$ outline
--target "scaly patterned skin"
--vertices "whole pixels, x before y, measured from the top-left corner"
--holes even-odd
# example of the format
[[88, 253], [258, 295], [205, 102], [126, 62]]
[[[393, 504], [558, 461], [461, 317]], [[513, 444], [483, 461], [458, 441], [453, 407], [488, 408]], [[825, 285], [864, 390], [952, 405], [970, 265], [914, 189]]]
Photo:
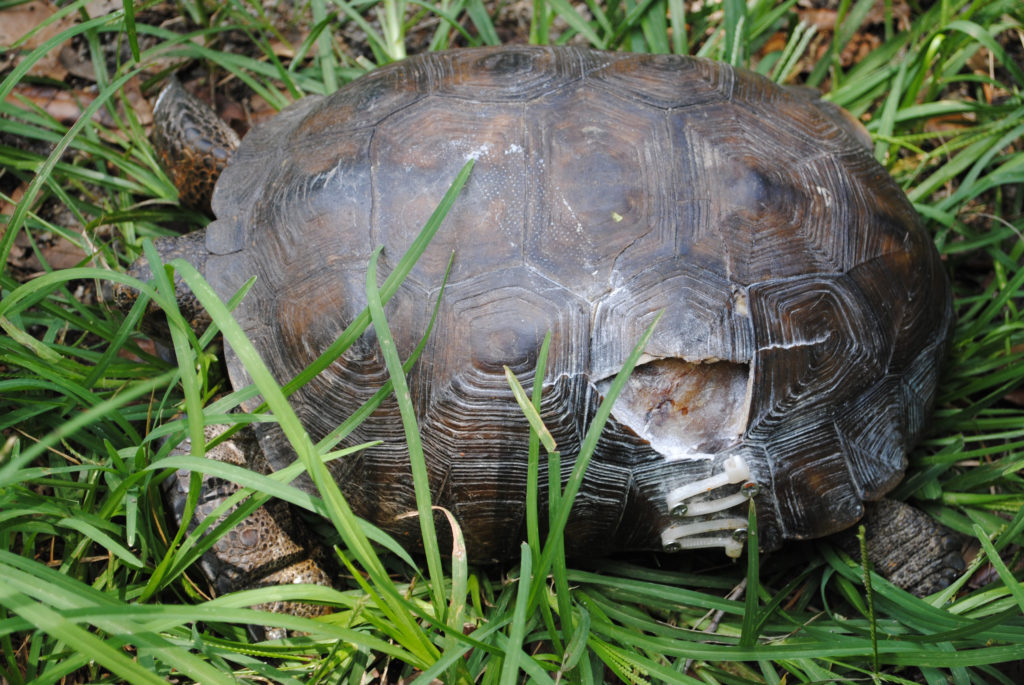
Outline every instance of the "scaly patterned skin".
[[[304, 98], [249, 134], [218, 183], [212, 205], [217, 218], [196, 240], [208, 281], [225, 300], [253, 275], [257, 280], [235, 315], [280, 382], [287, 381], [323, 351], [365, 305], [363, 286], [368, 256], [383, 243], [382, 272], [393, 267], [465, 161], [476, 159], [473, 175], [438, 235], [386, 309], [401, 354], [406, 356], [421, 336], [450, 253], [457, 254], [435, 330], [409, 380], [420, 423], [435, 503], [459, 518], [471, 557], [481, 562], [513, 555], [522, 536], [528, 426], [504, 381], [503, 365], [530, 384], [543, 334], [553, 333], [541, 412], [563, 456], [566, 477], [607, 384], [654, 314], [665, 311], [627, 392], [604, 431], [565, 533], [569, 553], [710, 546], [738, 549], [728, 538], [745, 524], [745, 496], [756, 497], [760, 538], [765, 549], [846, 529], [902, 478], [907, 450], [922, 432], [952, 321], [949, 286], [936, 252], [905, 196], [864, 146], [860, 131], [839, 110], [745, 71], [700, 59], [523, 46], [422, 55], [375, 71], [329, 96]], [[396, 404], [387, 401], [348, 441], [383, 440], [382, 445], [328, 465], [354, 510], [414, 549], [419, 544], [412, 482]], [[314, 441], [348, 417], [388, 376], [373, 336], [369, 334], [291, 400]], [[294, 458], [274, 423], [255, 427], [272, 469]], [[245, 370], [229, 348], [226, 361], [236, 388], [250, 383]], [[729, 392], [709, 400], [720, 384]]]
[[[154, 245], [165, 263], [175, 259], [183, 259], [202, 271], [208, 253], [203, 232], [195, 232], [175, 238], [159, 238], [154, 241]], [[178, 308], [184, 319], [199, 336], [210, 324], [210, 317], [194, 295], [186, 286], [178, 273], [175, 273], [175, 284]], [[161, 341], [170, 341], [170, 334], [165, 316], [156, 304], [149, 302], [141, 325], [148, 334]], [[121, 283], [115, 283], [112, 288], [111, 293], [114, 305], [125, 312], [131, 309], [139, 295], [138, 291]], [[130, 275], [144, 282], [152, 280], [152, 274], [149, 263], [143, 258], [136, 262], [129, 270]]]
[[[885, 498], [867, 509], [863, 520], [868, 557], [874, 570], [897, 586], [919, 596], [929, 595], [950, 585], [966, 568], [961, 552], [963, 539], [921, 511], [904, 503]], [[860, 549], [855, 530], [849, 529], [838, 536], [839, 545], [855, 559], [860, 559]]]
[[176, 78], [172, 77], [158, 99], [154, 111], [154, 124], [152, 139], [162, 167], [178, 189], [181, 203], [207, 213], [211, 213], [210, 200], [217, 180], [239, 145], [238, 135], [203, 103], [184, 89]]
[[[236, 589], [302, 583], [331, 586], [330, 576], [324, 568], [335, 568], [323, 550], [306, 535], [300, 521], [287, 503], [274, 500], [257, 510], [217, 541], [210, 551], [203, 555], [200, 565], [218, 593], [226, 593]], [[250, 429], [244, 428], [235, 436], [217, 445], [206, 453], [208, 458], [268, 473], [269, 468]], [[235, 484], [204, 475], [201, 482], [201, 494], [189, 524], [190, 531], [222, 504], [225, 499], [239, 489]], [[178, 471], [161, 484], [176, 524], [182, 525], [189, 486], [190, 472]], [[330, 612], [325, 607], [294, 602], [276, 602], [251, 608], [314, 618]], [[251, 629], [256, 639], [273, 639], [287, 636], [285, 631], [253, 625]], [[211, 441], [224, 432], [226, 425], [212, 425], [204, 428], [206, 440]], [[171, 453], [184, 455], [190, 452], [190, 442], [186, 440]], [[233, 512], [232, 508], [222, 513], [218, 522]]]

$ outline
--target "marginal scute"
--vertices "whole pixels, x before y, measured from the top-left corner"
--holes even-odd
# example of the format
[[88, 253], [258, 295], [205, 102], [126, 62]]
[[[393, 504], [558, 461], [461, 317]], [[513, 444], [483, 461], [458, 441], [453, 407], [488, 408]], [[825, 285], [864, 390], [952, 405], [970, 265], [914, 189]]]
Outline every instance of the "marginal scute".
[[877, 500], [892, 489], [902, 479], [907, 463], [905, 442], [903, 437], [905, 428], [900, 409], [902, 405], [900, 382], [896, 376], [885, 376], [866, 392], [852, 402], [847, 410], [836, 417], [836, 426], [843, 448], [844, 455], [859, 496], [866, 501]]
[[840, 439], [829, 419], [828, 410], [819, 409], [809, 411], [797, 417], [779, 422], [766, 449], [769, 455], [772, 472], [771, 489], [780, 514], [779, 524], [785, 537], [795, 539], [807, 539], [821, 537], [849, 527], [863, 516], [863, 504], [851, 480]]

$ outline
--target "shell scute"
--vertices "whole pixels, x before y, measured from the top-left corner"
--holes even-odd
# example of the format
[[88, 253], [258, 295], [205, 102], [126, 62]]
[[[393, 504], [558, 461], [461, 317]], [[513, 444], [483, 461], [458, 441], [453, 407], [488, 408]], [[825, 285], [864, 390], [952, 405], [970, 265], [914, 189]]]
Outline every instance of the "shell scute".
[[664, 112], [584, 87], [585, 83], [533, 103], [525, 124], [531, 172], [525, 253], [527, 263], [592, 302], [614, 286], [617, 274], [629, 274], [655, 261], [674, 258], [673, 243], [677, 225], [674, 219], [675, 179]]
[[[461, 197], [445, 218], [445, 223], [408, 277], [428, 288], [437, 287], [453, 251], [455, 256], [449, 283], [454, 283], [522, 262], [529, 177], [524, 140], [522, 105], [506, 103], [468, 102], [456, 110], [446, 100], [432, 96], [412, 108], [395, 113], [376, 128], [368, 162], [373, 181], [373, 218], [364, 225], [371, 229], [374, 242], [385, 245], [384, 264], [390, 264], [399, 259], [423, 227], [459, 170], [471, 159], [475, 160], [474, 170]], [[481, 226], [487, 226], [487, 240], [480, 240]]]
[[863, 503], [851, 479], [840, 438], [829, 418], [827, 409], [818, 408], [805, 415], [787, 420], [776, 427], [775, 434], [769, 453], [784, 454], [784, 459], [768, 457], [772, 472], [772, 488], [779, 515], [778, 521], [784, 536], [793, 539], [807, 539], [821, 537], [849, 527], [863, 516]]
[[599, 301], [595, 308], [594, 320], [592, 373], [598, 378], [613, 375], [658, 313], [665, 312], [647, 347], [649, 356], [683, 358], [692, 361], [716, 359], [744, 363], [754, 358], [753, 331], [744, 293], [723, 275], [699, 267], [682, 256], [670, 261], [658, 262], [625, 281]]

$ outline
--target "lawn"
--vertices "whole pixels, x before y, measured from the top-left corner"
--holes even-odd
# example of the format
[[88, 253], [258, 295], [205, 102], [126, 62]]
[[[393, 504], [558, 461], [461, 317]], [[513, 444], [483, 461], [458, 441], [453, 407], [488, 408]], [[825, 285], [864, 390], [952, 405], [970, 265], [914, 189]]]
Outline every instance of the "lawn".
[[[310, 3], [306, 5], [147, 3], [123, 8], [81, 1], [56, 8], [41, 2], [22, 5], [35, 29], [0, 56], [0, 257], [0, 430], [0, 682], [65, 682], [513, 682], [746, 683], [840, 682], [1019, 683], [1024, 659], [1024, 480], [1024, 268], [1024, 12], [1018, 0], [951, 0], [931, 4], [842, 0], [831, 9], [794, 1], [569, 3], [565, 0], [501, 3], [467, 0]], [[454, 551], [429, 544], [424, 559], [409, 556], [361, 524], [324, 474], [324, 459], [343, 458], [333, 441], [314, 445], [285, 400], [293, 386], [279, 387], [254, 353], [246, 359], [256, 387], [232, 392], [219, 362], [222, 349], [213, 331], [196, 338], [180, 321], [165, 272], [146, 293], [171, 316], [172, 340], [163, 356], [138, 328], [145, 301], [123, 314], [101, 304], [103, 295], [139, 256], [155, 259], [150, 239], [205, 225], [206, 216], [182, 207], [147, 138], [152, 100], [171, 71], [215, 84], [221, 113], [239, 123], [265, 118], [304, 94], [329, 93], [372, 68], [423, 50], [525, 41], [586, 44], [612, 50], [689, 53], [747, 66], [779, 82], [817, 87], [867, 125], [877, 157], [905, 190], [935, 240], [953, 284], [957, 323], [934, 414], [897, 494], [965, 537], [969, 568], [950, 588], [929, 597], [915, 598], [863, 568], [830, 542], [796, 544], [767, 558], [752, 552], [736, 564], [706, 553], [677, 560], [656, 554], [567, 564], [557, 539], [530, 538], [518, 562], [501, 569], [475, 568]], [[190, 567], [216, 537], [273, 495], [324, 517], [323, 529], [347, 571], [340, 588], [294, 585], [246, 590], [211, 598], [207, 583]], [[315, 498], [287, 484], [297, 471], [260, 476], [202, 459], [204, 422], [245, 422], [230, 411], [259, 391], [321, 492]], [[221, 475], [245, 486], [233, 498], [241, 506], [223, 522], [207, 521], [191, 533], [168, 528], [158, 485], [174, 466]], [[251, 348], [229, 313], [195, 273], [179, 267], [235, 350]], [[334, 612], [315, 619], [251, 609], [273, 600], [327, 604]], [[385, 322], [371, 286], [370, 310], [348, 337]], [[253, 642], [249, 625], [287, 628], [289, 638]], [[423, 235], [426, 240], [457, 193], [461, 176]], [[0, 3], [0, 22], [13, 27], [16, 2]], [[184, 437], [193, 438], [191, 455], [170, 455]], [[398, 282], [381, 281], [379, 297], [385, 300]]]

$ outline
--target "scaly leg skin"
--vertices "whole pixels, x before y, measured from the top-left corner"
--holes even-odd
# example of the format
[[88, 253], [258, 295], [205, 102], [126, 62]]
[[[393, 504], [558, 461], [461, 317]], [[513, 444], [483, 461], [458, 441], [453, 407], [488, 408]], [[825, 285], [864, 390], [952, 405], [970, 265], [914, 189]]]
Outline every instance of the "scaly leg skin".
[[[951, 584], [966, 567], [960, 552], [962, 541], [957, 534], [938, 523], [926, 514], [907, 504], [894, 500], [885, 499], [867, 505], [863, 523], [865, 527], [868, 557], [875, 571], [897, 586], [919, 597], [923, 597], [939, 591]], [[840, 546], [855, 559], [861, 559], [855, 527], [838, 535], [837, 540]]]
[[[219, 593], [258, 587], [303, 583], [333, 586], [325, 569], [327, 560], [322, 548], [307, 540], [289, 504], [272, 499], [222, 537], [201, 559], [200, 567]], [[207, 452], [207, 457], [265, 473], [269, 470], [257, 441], [249, 428], [245, 428], [233, 437]], [[219, 478], [203, 475], [198, 505], [190, 524], [190, 530], [238, 489], [237, 485]], [[164, 482], [164, 498], [176, 524], [180, 525], [187, 499], [190, 475], [188, 471], [179, 471]], [[329, 613], [325, 607], [294, 602], [276, 602], [251, 608], [299, 616], [313, 617]], [[249, 626], [250, 632], [257, 640], [287, 637], [287, 631], [261, 626]], [[206, 426], [205, 433], [208, 441], [223, 433], [227, 425]], [[187, 454], [190, 446], [188, 439], [174, 450], [174, 454]]]

